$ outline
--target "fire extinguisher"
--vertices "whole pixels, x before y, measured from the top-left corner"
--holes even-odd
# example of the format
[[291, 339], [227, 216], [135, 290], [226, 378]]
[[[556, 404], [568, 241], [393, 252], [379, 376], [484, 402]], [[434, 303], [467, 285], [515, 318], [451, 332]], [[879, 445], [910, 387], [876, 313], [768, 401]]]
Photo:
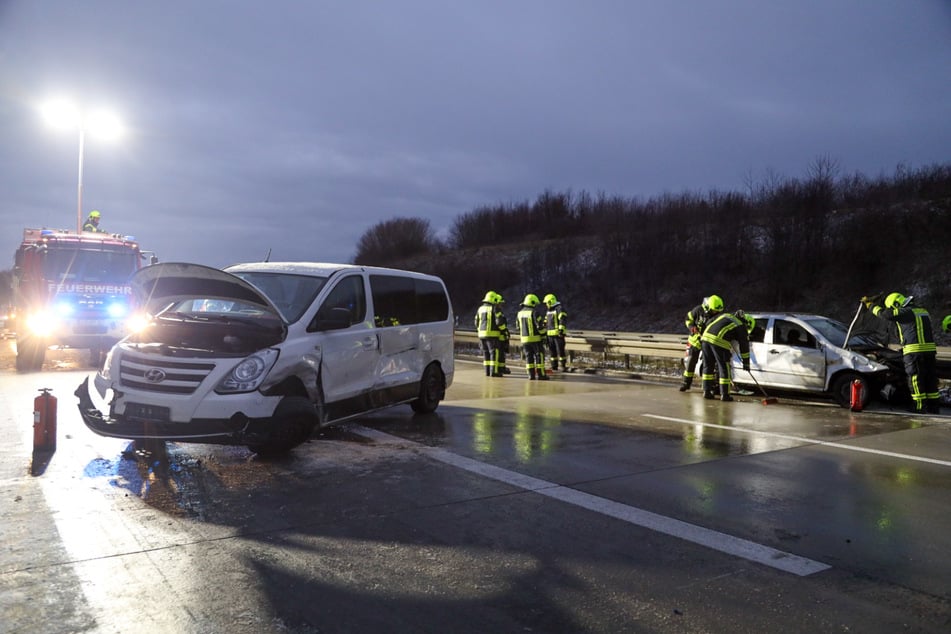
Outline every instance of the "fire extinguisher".
[[859, 379], [854, 379], [851, 384], [850, 407], [851, 411], [857, 412], [862, 411], [862, 404], [864, 393], [864, 389], [863, 382]]
[[57, 404], [57, 400], [51, 393], [51, 388], [43, 388], [39, 390], [41, 394], [34, 399], [34, 430], [33, 451], [56, 451]]

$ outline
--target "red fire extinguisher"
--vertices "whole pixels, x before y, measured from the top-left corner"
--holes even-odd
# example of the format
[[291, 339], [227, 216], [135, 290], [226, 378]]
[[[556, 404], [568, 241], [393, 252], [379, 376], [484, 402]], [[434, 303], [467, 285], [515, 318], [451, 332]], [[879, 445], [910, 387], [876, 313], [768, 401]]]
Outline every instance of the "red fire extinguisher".
[[34, 399], [34, 432], [33, 451], [56, 451], [57, 404], [57, 400], [51, 393], [51, 388], [43, 388], [39, 390], [41, 394]]
[[855, 412], [862, 411], [862, 403], [864, 392], [863, 382], [859, 379], [854, 379], [851, 384], [850, 405], [850, 409]]

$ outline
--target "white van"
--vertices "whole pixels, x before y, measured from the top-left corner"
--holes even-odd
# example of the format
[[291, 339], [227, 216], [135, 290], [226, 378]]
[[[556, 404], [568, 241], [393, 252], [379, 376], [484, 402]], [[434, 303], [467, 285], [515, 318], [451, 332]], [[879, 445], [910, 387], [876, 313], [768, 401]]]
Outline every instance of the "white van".
[[257, 453], [283, 453], [307, 440], [315, 429], [385, 407], [407, 402], [418, 413], [434, 412], [453, 379], [453, 313], [445, 285], [438, 277], [400, 270], [329, 263], [252, 263], [235, 265], [222, 270], [189, 263], [166, 263], [145, 267], [131, 278], [133, 289], [154, 316], [146, 327], [115, 344], [90, 388], [88, 376], [76, 392], [85, 425], [98, 434], [117, 438], [245, 445]]

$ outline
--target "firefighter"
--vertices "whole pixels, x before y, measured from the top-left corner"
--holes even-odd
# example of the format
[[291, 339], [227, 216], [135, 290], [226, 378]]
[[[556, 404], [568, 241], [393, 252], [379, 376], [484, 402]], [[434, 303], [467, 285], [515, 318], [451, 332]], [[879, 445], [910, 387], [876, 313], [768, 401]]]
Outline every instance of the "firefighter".
[[510, 350], [510, 335], [503, 309], [505, 301], [501, 294], [496, 293], [495, 303], [496, 311], [496, 322], [499, 328], [498, 357], [498, 362], [497, 367], [499, 372], [498, 376], [503, 376], [507, 374], [511, 374], [511, 370], [506, 365], [506, 357]]
[[524, 351], [529, 380], [548, 380], [544, 360], [544, 347], [535, 309], [540, 303], [538, 297], [533, 294], [527, 294], [524, 299], [521, 308], [517, 314], [517, 319], [521, 344]]
[[701, 304], [688, 311], [686, 315], [685, 324], [689, 332], [686, 357], [687, 361], [683, 375], [683, 381], [679, 389], [681, 392], [689, 390], [692, 384], [701, 350], [701, 336], [704, 328], [711, 318], [723, 311], [724, 303], [721, 297], [715, 294], [704, 298]]
[[916, 412], [939, 413], [940, 398], [936, 366], [937, 348], [934, 338], [931, 319], [926, 309], [912, 305], [913, 297], [907, 297], [895, 291], [886, 297], [883, 306], [878, 304], [880, 297], [863, 297], [862, 301], [868, 310], [881, 319], [896, 323], [903, 356], [904, 365]]
[[562, 371], [567, 371], [566, 343], [567, 313], [563, 309], [561, 304], [553, 294], [549, 294], [544, 297], [543, 303], [548, 307], [545, 317], [545, 325], [552, 371], [559, 371], [559, 364]]
[[498, 355], [499, 351], [500, 332], [497, 320], [496, 302], [499, 295], [493, 291], [488, 291], [475, 315], [475, 324], [483, 354], [483, 363], [486, 376], [501, 376], [498, 363], [499, 359]]
[[100, 228], [99, 225], [101, 214], [97, 209], [90, 212], [83, 226], [83, 231], [85, 232], [106, 233], [105, 230]]
[[703, 356], [703, 372], [702, 376], [704, 399], [716, 399], [714, 370], [719, 371], [719, 388], [721, 401], [727, 402], [735, 400], [730, 395], [730, 386], [732, 382], [731, 366], [732, 344], [737, 342], [744, 370], [750, 371], [750, 345], [745, 315], [740, 311], [736, 311], [740, 316], [725, 312], [716, 316], [708, 322], [701, 335], [701, 341]]

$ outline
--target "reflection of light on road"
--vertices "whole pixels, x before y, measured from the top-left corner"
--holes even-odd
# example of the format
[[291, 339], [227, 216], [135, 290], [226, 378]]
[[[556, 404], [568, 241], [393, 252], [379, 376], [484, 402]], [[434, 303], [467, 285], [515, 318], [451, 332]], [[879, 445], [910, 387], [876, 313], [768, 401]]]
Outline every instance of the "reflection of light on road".
[[550, 454], [553, 450], [556, 430], [560, 423], [561, 411], [548, 409], [540, 416], [532, 414], [529, 406], [521, 403], [517, 406], [513, 440], [516, 455], [523, 462], [528, 462], [534, 458]]
[[473, 447], [476, 452], [480, 453], [491, 454], [493, 450], [493, 421], [494, 413], [490, 411], [482, 411], [476, 413], [473, 418]]

